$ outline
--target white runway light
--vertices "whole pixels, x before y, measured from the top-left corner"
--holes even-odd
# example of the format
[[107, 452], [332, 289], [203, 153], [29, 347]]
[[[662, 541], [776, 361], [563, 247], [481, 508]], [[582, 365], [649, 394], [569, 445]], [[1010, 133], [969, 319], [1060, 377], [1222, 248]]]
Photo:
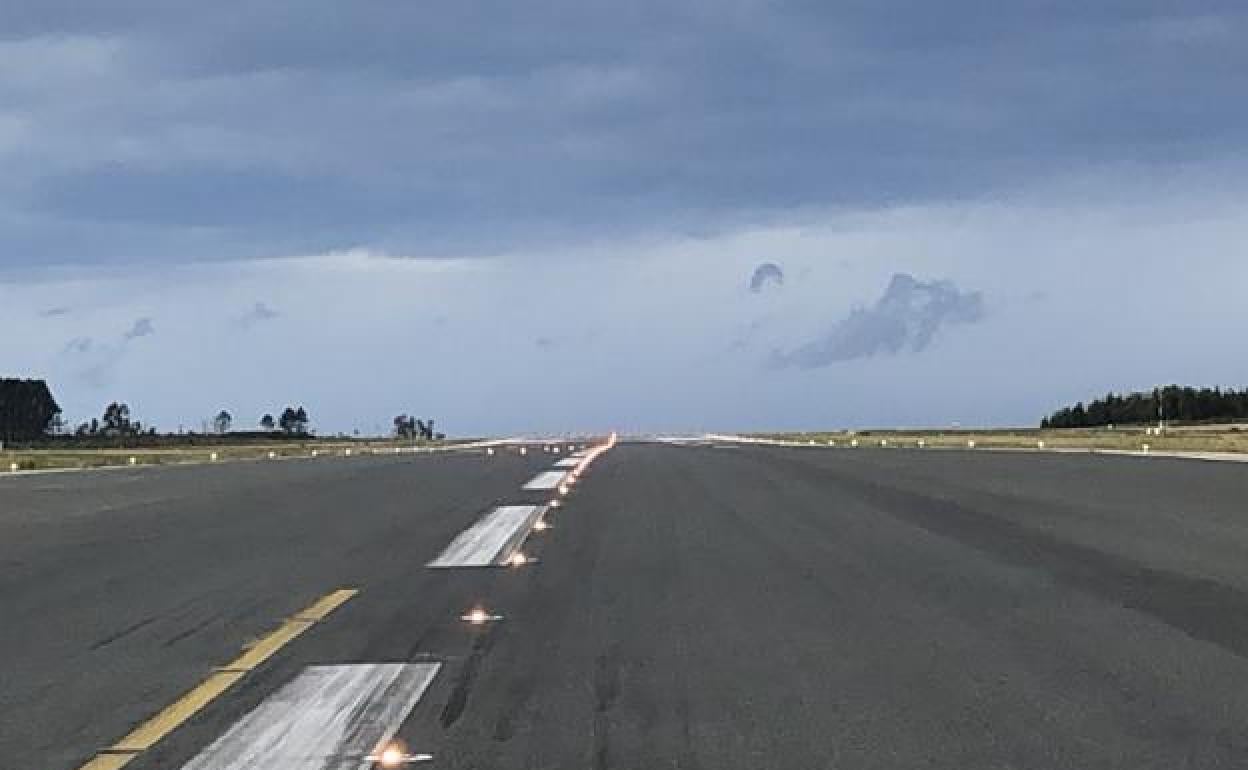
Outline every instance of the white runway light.
[[540, 519], [535, 522], [534, 527], [534, 531], [546, 531], [549, 527], [549, 526], [544, 519]]
[[973, 450], [976, 446], [976, 442], [973, 440], [968, 440], [967, 443], [967, 447]]
[[484, 608], [476, 607], [460, 617], [462, 620], [472, 625], [483, 625], [487, 623], [502, 620], [502, 616], [489, 613]]
[[527, 565], [531, 561], [523, 552], [517, 551], [508, 560], [508, 565], [512, 567], [518, 567]]
[[130, 465], [136, 465], [137, 463], [137, 458], [133, 456], [131, 456], [128, 461]]
[[487, 448], [486, 453], [488, 456], [492, 456], [496, 453], [495, 452], [494, 448], [490, 447], [491, 448]]
[[519, 454], [523, 456], [527, 454], [527, 448], [525, 447], [520, 447], [519, 452]]
[[1044, 449], [1046, 445], [1044, 441], [1038, 441], [1037, 444], [1037, 448], [1040, 449]]
[[214, 462], [218, 460], [218, 453], [213, 451], [210, 455], [210, 460]]
[[272, 451], [268, 451], [268, 458], [271, 459], [275, 459], [277, 455], [276, 456], [276, 452]]
[[570, 488], [566, 483], [559, 486], [559, 493], [564, 496], [568, 495], [570, 491]]
[[401, 743], [395, 742], [386, 746], [382, 751], [364, 757], [368, 761], [377, 763], [381, 768], [396, 768], [406, 764], [430, 761], [434, 758], [429, 754], [416, 754], [408, 753]]
[[19, 464], [15, 462], [12, 462], [9, 467], [10, 471], [13, 472], [17, 472], [19, 469]]

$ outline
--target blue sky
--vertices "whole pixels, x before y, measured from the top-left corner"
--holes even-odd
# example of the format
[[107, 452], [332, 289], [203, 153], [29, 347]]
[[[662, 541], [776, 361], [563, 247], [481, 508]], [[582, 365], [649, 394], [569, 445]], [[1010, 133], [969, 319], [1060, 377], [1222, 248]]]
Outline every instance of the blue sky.
[[[1245, 322], [1245, 157], [1248, 12], [1239, 3], [1059, 2], [580, 2], [523, 3], [6, 3], [0, 19], [0, 320], [15, 333], [0, 341], [5, 373], [47, 376], [72, 420], [120, 397], [163, 428], [196, 427], [223, 406], [248, 421], [288, 402], [304, 402], [322, 430], [371, 429], [399, 412], [437, 415], [451, 433], [621, 428], [638, 430], [1030, 422], [1068, 399], [1164, 381], [1244, 385], [1248, 360], [1234, 353]], [[763, 262], [778, 265], [784, 278], [751, 292], [751, 275]]]

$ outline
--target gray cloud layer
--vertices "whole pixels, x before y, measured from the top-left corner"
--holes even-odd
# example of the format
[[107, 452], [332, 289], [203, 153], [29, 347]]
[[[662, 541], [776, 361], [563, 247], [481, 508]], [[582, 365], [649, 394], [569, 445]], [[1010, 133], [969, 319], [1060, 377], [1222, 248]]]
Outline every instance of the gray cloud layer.
[[401, 253], [451, 252], [620, 230], [700, 232], [802, 206], [870, 206], [981, 195], [1099, 163], [1176, 164], [1223, 159], [1240, 151], [1248, 123], [1239, 77], [1248, 67], [1248, 13], [1240, 2], [1169, 3], [1159, 0], [986, 4], [971, 1], [878, 3], [544, 0], [519, 7], [501, 0], [467, 4], [392, 3], [360, 9], [329, 0], [236, 5], [131, 0], [93, 7], [61, 1], [13, 4], [0, 34], [0, 157], [0, 264], [240, 257], [318, 251], [361, 244]]
[[884, 354], [896, 354], [904, 351], [919, 352], [926, 349], [940, 330], [947, 325], [978, 322], [984, 315], [982, 295], [978, 292], [964, 292], [948, 281], [922, 282], [907, 274], [895, 274], [881, 298], [872, 307], [855, 309], [822, 337], [788, 352], [773, 353], [772, 364], [782, 367], [815, 368], [841, 362]]

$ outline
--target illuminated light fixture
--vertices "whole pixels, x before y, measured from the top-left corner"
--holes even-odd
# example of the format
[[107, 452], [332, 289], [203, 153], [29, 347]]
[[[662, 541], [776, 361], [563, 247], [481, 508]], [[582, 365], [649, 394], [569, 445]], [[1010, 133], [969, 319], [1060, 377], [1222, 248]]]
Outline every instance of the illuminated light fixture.
[[495, 450], [491, 447], [486, 449], [486, 453], [488, 456], [492, 456], [495, 454]]
[[213, 451], [210, 455], [210, 460], [215, 462], [218, 458], [218, 453]]
[[399, 742], [394, 742], [389, 744], [379, 752], [369, 755], [365, 759], [378, 765], [383, 768], [395, 768], [405, 764], [429, 761], [433, 759], [432, 755], [426, 754], [409, 754]]
[[271, 459], [275, 459], [276, 457], [276, 452], [274, 451], [269, 451], [268, 454], [268, 458]]
[[531, 561], [523, 552], [517, 551], [507, 561], [508, 565], [512, 567], [518, 567], [527, 565]]
[[311, 457], [315, 457], [314, 458], [318, 456], [318, 450], [313, 449], [311, 452]]
[[567, 483], [564, 483], [559, 486], [559, 493], [565, 496], [569, 494], [570, 488]]
[[519, 454], [523, 456], [527, 454], [527, 447], [520, 447], [519, 450]]
[[136, 465], [137, 463], [137, 458], [133, 456], [131, 456], [128, 461], [130, 465]]
[[473, 625], [483, 625], [489, 622], [501, 620], [503, 616], [491, 614], [481, 607], [475, 607], [467, 613], [461, 616], [461, 620]]
[[538, 532], [548, 530], [549, 526], [544, 519], [538, 519], [534, 525], [534, 530]]
[[554, 508], [560, 507], [562, 504], [562, 502], [556, 498], [551, 500], [548, 504], [549, 507]]

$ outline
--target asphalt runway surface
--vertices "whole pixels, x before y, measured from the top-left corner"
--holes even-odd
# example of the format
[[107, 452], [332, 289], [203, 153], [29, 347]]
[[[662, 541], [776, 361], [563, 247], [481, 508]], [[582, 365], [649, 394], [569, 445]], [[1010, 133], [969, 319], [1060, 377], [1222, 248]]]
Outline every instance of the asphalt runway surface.
[[[543, 505], [559, 491], [521, 489], [560, 458], [538, 451], [293, 460], [0, 478], [0, 768], [83, 768], [367, 768], [377, 735], [433, 768], [1166, 768], [1248, 768], [1248, 466], [1172, 459], [974, 451], [686, 446], [622, 443], [600, 457], [519, 548], [536, 562], [514, 567], [429, 568], [440, 553], [488, 555], [530, 509], [486, 519], [497, 506]], [[117, 742], [203, 682], [225, 675], [230, 683], [140, 750]], [[496, 618], [474, 626], [460, 617], [477, 606]], [[268, 634], [295, 627], [270, 648]]]

